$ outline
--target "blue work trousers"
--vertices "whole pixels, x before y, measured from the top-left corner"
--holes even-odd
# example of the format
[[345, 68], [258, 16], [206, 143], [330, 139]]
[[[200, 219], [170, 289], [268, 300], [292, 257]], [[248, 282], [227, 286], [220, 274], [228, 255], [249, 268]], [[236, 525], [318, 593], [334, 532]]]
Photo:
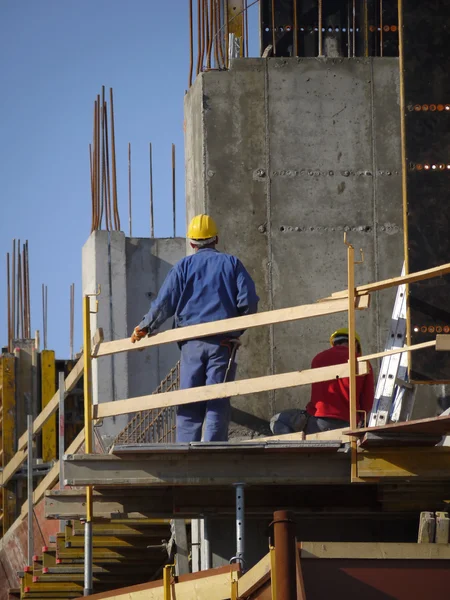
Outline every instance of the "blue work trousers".
[[[180, 381], [180, 389], [186, 389], [224, 382], [225, 377], [231, 355], [229, 346], [220, 344], [220, 339], [210, 338], [209, 339], [188, 341], [183, 344], [181, 350]], [[231, 410], [229, 397], [201, 402], [198, 402], [177, 406], [177, 442], [183, 442], [202, 441], [202, 429], [204, 424], [203, 441], [227, 441]], [[234, 381], [236, 373], [236, 364], [234, 360], [227, 377], [227, 381]]]

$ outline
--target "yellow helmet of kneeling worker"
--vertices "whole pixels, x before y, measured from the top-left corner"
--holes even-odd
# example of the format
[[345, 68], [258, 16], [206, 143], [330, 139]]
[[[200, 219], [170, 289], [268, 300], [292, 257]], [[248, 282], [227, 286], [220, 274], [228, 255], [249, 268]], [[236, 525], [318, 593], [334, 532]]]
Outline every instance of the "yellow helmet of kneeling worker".
[[[336, 339], [339, 338], [347, 336], [346, 337], [348, 338], [349, 331], [348, 328], [340, 328], [333, 332], [331, 336], [330, 337], [330, 345], [333, 346]], [[355, 337], [357, 342], [361, 347], [361, 341], [360, 337], [357, 332], [356, 334], [355, 332]]]
[[209, 215], [201, 214], [195, 216], [191, 221], [188, 228], [187, 234], [187, 238], [193, 240], [203, 240], [207, 239], [212, 238], [218, 235], [218, 230], [215, 221]]

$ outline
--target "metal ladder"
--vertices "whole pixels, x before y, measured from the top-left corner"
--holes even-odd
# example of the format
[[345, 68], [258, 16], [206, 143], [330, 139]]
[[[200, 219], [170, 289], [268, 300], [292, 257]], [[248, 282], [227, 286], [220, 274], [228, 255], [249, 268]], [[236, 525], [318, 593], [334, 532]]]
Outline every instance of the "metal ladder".
[[[408, 382], [408, 357], [407, 353], [389, 355], [383, 358], [378, 378], [373, 407], [369, 419], [368, 427], [381, 426], [393, 422], [410, 420], [413, 408], [415, 396], [415, 387]], [[404, 347], [406, 340], [406, 285], [399, 285], [392, 314], [390, 330], [386, 344], [385, 350]], [[401, 273], [404, 275], [404, 265]]]

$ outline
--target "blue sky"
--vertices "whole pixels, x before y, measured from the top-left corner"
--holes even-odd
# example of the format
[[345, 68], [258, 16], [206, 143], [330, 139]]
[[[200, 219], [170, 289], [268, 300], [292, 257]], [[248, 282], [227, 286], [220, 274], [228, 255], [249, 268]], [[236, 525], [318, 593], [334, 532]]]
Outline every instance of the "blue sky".
[[[31, 293], [31, 328], [42, 330], [41, 284], [48, 285], [48, 347], [56, 350], [58, 357], [69, 357], [69, 311], [70, 283], [76, 282], [75, 352], [80, 348], [82, 337], [81, 310], [81, 249], [90, 232], [91, 212], [88, 145], [91, 140], [93, 103], [103, 84], [114, 89], [119, 206], [122, 225], [128, 235], [128, 190], [127, 143], [132, 143], [133, 191], [133, 237], [149, 236], [149, 188], [148, 143], [153, 142], [155, 222], [156, 237], [170, 236], [172, 232], [171, 199], [171, 143], [177, 146], [177, 234], [185, 235], [183, 123], [183, 99], [187, 84], [189, 59], [188, 0], [28, 0], [2, 0], [0, 11], [0, 185], [2, 213], [0, 224], [0, 343], [7, 345], [6, 308], [6, 252], [11, 252], [13, 238], [29, 241]], [[254, 31], [258, 6], [250, 8]]]

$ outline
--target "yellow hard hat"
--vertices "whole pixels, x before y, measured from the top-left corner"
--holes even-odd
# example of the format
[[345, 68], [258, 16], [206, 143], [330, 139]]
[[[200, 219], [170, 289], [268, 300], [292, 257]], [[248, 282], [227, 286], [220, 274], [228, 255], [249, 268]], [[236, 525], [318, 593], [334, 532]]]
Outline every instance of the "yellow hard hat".
[[[348, 328], [341, 328], [335, 331], [334, 331], [330, 337], [330, 343], [332, 347], [334, 345], [334, 341], [337, 337], [342, 336], [348, 336], [349, 332]], [[355, 332], [355, 337], [357, 342], [361, 345], [361, 341], [360, 337], [357, 332], [356, 334]]]
[[187, 235], [188, 239], [196, 240], [200, 240], [212, 238], [218, 235], [217, 227], [215, 221], [209, 215], [201, 214], [195, 216], [191, 221], [188, 228]]

